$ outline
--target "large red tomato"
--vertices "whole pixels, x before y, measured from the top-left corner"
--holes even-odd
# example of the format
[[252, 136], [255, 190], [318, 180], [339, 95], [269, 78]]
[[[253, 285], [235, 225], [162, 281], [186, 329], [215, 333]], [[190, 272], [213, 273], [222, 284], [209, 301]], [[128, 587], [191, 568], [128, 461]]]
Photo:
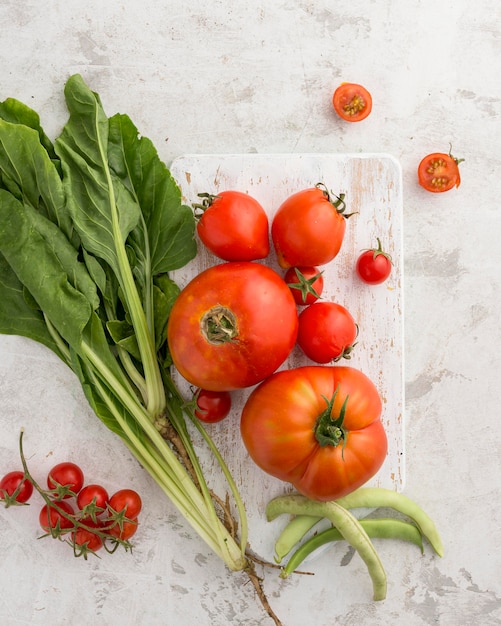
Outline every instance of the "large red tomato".
[[323, 185], [319, 184], [313, 188], [304, 189], [292, 195], [283, 202], [278, 209], [272, 221], [271, 231], [273, 243], [280, 267], [285, 269], [296, 266], [312, 266], [323, 265], [329, 262], [339, 253], [344, 237], [346, 226], [346, 218], [351, 215], [344, 213], [345, 207], [343, 196], [333, 199], [327, 190]]
[[244, 407], [241, 418], [241, 433], [245, 447], [256, 464], [267, 473], [291, 484], [302, 494], [314, 500], [330, 501], [346, 495], [366, 482], [379, 470], [387, 454], [387, 439], [380, 417], [382, 405], [378, 391], [370, 379], [358, 369], [342, 366], [307, 366], [277, 372], [260, 384], [250, 395]]
[[285, 282], [274, 270], [262, 264], [249, 262], [230, 262], [213, 266], [199, 274], [183, 289], [173, 305], [168, 324], [167, 339], [174, 365], [183, 377], [193, 385], [210, 391], [223, 391], [247, 387], [256, 384], [274, 372], [285, 360], [294, 346], [297, 337], [298, 319], [294, 298]]

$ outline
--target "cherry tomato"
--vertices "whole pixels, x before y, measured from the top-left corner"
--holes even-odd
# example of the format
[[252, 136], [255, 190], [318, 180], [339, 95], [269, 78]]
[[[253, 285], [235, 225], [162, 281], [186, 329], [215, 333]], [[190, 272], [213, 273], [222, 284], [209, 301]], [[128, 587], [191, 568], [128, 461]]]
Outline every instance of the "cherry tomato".
[[125, 516], [129, 519], [135, 519], [139, 514], [142, 507], [142, 501], [138, 493], [131, 489], [122, 489], [113, 494], [109, 499], [108, 504], [109, 508], [116, 512], [125, 512]]
[[284, 201], [278, 209], [272, 221], [271, 231], [273, 244], [276, 252], [279, 265], [284, 269], [291, 267], [323, 265], [331, 261], [340, 251], [346, 228], [346, 220], [350, 215], [345, 213], [344, 195], [333, 200], [324, 186], [320, 184], [313, 188], [305, 189], [292, 195]]
[[210, 251], [220, 258], [227, 261], [251, 261], [264, 258], [269, 254], [269, 225], [266, 213], [260, 203], [252, 197], [245, 193], [233, 190], [220, 192], [216, 195], [198, 194], [205, 199], [202, 204], [194, 206], [203, 212], [197, 223], [197, 231], [201, 240]]
[[289, 287], [297, 305], [303, 306], [311, 304], [320, 298], [322, 294], [324, 285], [324, 280], [321, 271], [315, 267], [300, 267], [288, 268], [283, 278]]
[[[78, 527], [72, 534], [72, 539], [75, 545], [86, 550], [95, 552], [103, 547], [103, 541], [101, 536], [86, 528]], [[90, 519], [85, 519], [80, 522], [91, 529], [102, 530], [102, 525], [97, 523]]]
[[77, 505], [80, 510], [85, 510], [90, 513], [91, 511], [97, 514], [105, 511], [109, 496], [107, 490], [102, 486], [98, 484], [89, 484], [82, 488], [77, 495]]
[[307, 357], [316, 362], [323, 364], [350, 357], [358, 332], [358, 327], [349, 311], [343, 306], [333, 302], [316, 302], [302, 311], [299, 316], [299, 325], [297, 342]]
[[297, 333], [297, 311], [293, 297], [283, 279], [274, 270], [260, 263], [244, 262], [233, 262], [213, 266], [197, 275], [181, 292], [175, 301], [169, 318], [167, 334], [169, 349], [175, 366], [181, 375], [193, 386], [213, 391], [229, 391], [254, 385], [272, 373], [285, 361], [295, 344]]
[[369, 284], [379, 284], [385, 281], [391, 273], [392, 265], [391, 256], [382, 250], [380, 239], [377, 238], [378, 246], [379, 247], [365, 250], [359, 257], [356, 264], [356, 271], [361, 280]]
[[129, 521], [123, 521], [121, 529], [120, 524], [116, 523], [106, 530], [107, 534], [108, 534], [112, 537], [120, 539], [125, 541], [132, 537], [136, 532], [138, 528], [138, 517]]
[[368, 117], [372, 109], [372, 97], [368, 90], [359, 84], [344, 82], [334, 92], [332, 101], [335, 111], [343, 120], [351, 122], [357, 122], [363, 120]]
[[450, 154], [440, 153], [432, 153], [423, 158], [418, 167], [418, 180], [420, 185], [428, 191], [436, 193], [440, 192], [444, 192], [460, 185], [461, 179], [458, 165], [465, 159], [457, 159]]
[[5, 499], [7, 502], [12, 501], [12, 497], [17, 490], [19, 490], [14, 499], [17, 503], [26, 503], [30, 498], [33, 492], [33, 484], [27, 479], [25, 479], [23, 471], [12, 471], [3, 476], [0, 482], [0, 499]]
[[227, 391], [212, 391], [203, 389], [199, 389], [195, 395], [196, 404], [197, 408], [194, 412], [195, 416], [201, 421], [207, 423], [215, 423], [224, 419], [230, 412], [232, 403], [231, 394]]
[[[58, 527], [60, 530], [73, 528], [74, 522], [66, 517], [54, 508], [47, 505], [44, 505], [39, 514], [39, 521], [40, 525], [44, 530], [46, 532], [50, 532]], [[73, 516], [74, 510], [72, 506], [66, 501], [62, 500], [54, 503], [69, 516]]]
[[84, 482], [84, 474], [80, 467], [74, 463], [70, 462], [62, 462], [53, 467], [48, 474], [47, 483], [49, 489], [55, 490], [61, 487], [65, 488], [66, 493], [62, 496], [65, 498], [69, 498], [72, 494], [76, 494], [82, 489]]
[[364, 484], [379, 470], [387, 455], [387, 438], [380, 419], [382, 404], [378, 391], [370, 379], [360, 371], [351, 367], [314, 365], [276, 372], [253, 390], [246, 401], [241, 418], [241, 433], [243, 442], [250, 456], [261, 469], [274, 477], [292, 484], [297, 491], [309, 498], [322, 501], [332, 501], [347, 494]]

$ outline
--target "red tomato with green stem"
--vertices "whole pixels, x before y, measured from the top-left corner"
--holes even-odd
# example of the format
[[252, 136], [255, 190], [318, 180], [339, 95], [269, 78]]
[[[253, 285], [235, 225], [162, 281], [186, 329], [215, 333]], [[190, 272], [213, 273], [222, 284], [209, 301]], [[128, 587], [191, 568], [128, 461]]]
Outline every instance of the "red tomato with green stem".
[[346, 220], [351, 214], [344, 213], [346, 208], [343, 194], [333, 198], [324, 185], [318, 184], [313, 188], [304, 189], [292, 195], [281, 204], [273, 218], [271, 228], [271, 235], [278, 262], [281, 268], [286, 269], [291, 267], [324, 265], [336, 257], [340, 250], [344, 238], [346, 227]]
[[377, 237], [378, 248], [367, 249], [361, 253], [356, 263], [356, 271], [360, 279], [365, 283], [373, 285], [383, 283], [390, 276], [392, 269], [392, 261], [391, 256], [382, 249], [381, 241]]
[[465, 159], [459, 159], [452, 156], [451, 153], [447, 154], [443, 153], [432, 153], [423, 158], [419, 164], [418, 169], [418, 182], [425, 190], [436, 193], [444, 192], [459, 186], [461, 181], [459, 169], [459, 164]]
[[90, 484], [83, 487], [79, 492], [77, 496], [77, 505], [80, 510], [84, 510], [89, 515], [98, 515], [106, 510], [109, 495], [106, 489], [102, 486], [98, 484]]
[[317, 363], [324, 364], [344, 358], [349, 359], [353, 350], [358, 333], [358, 326], [350, 312], [342, 305], [332, 302], [316, 302], [305, 309], [300, 313], [297, 343], [306, 356]]
[[79, 527], [74, 531], [72, 533], [72, 540], [77, 550], [80, 549], [84, 555], [89, 551], [95, 552], [103, 547], [103, 539], [99, 533], [103, 531], [102, 525], [93, 521], [92, 519], [85, 519], [80, 522], [87, 527]]
[[131, 538], [136, 532], [138, 528], [138, 518], [128, 521], [123, 521], [122, 524], [116, 523], [106, 528], [106, 532], [110, 537], [119, 539], [125, 541]]
[[276, 372], [253, 390], [246, 402], [241, 417], [241, 433], [244, 444], [251, 458], [262, 470], [279, 479], [292, 484], [300, 493], [313, 500], [330, 501], [339, 498], [358, 488], [374, 476], [384, 462], [387, 452], [387, 437], [381, 421], [382, 402], [375, 386], [367, 376], [357, 369], [341, 366], [324, 366], [316, 365]]
[[333, 95], [332, 102], [334, 108], [337, 114], [344, 120], [350, 122], [358, 122], [367, 118], [371, 112], [372, 108], [372, 97], [369, 91], [360, 84], [344, 82], [335, 91]]
[[108, 501], [108, 509], [115, 513], [119, 513], [123, 511], [128, 519], [133, 519], [138, 516], [142, 508], [142, 501], [140, 496], [135, 490], [129, 489], [121, 489], [111, 496]]
[[232, 400], [230, 392], [226, 391], [212, 391], [204, 389], [198, 389], [194, 395], [196, 406], [194, 414], [200, 421], [207, 423], [217, 423], [227, 417], [230, 412], [232, 404]]
[[43, 530], [48, 533], [56, 532], [59, 530], [67, 530], [73, 528], [76, 522], [74, 518], [74, 509], [67, 501], [63, 500], [49, 505], [44, 505], [39, 514], [39, 523]]
[[229, 391], [254, 385], [274, 372], [287, 358], [296, 343], [298, 322], [296, 305], [288, 287], [278, 273], [263, 264], [247, 262], [215, 265], [197, 275], [181, 292], [173, 305], [169, 319], [167, 332], [168, 344], [174, 365], [182, 376], [193, 386], [212, 391]]
[[33, 491], [33, 485], [25, 476], [24, 471], [16, 470], [5, 474], [0, 481], [0, 500], [5, 500], [7, 506], [15, 503], [24, 504], [31, 498]]
[[251, 261], [264, 258], [269, 255], [269, 224], [267, 215], [261, 204], [251, 196], [242, 192], [230, 190], [221, 192], [216, 195], [204, 194], [198, 194], [203, 200], [201, 204], [194, 205], [197, 222], [197, 232], [202, 242], [214, 254], [225, 261]]
[[76, 464], [71, 462], [62, 462], [53, 467], [48, 474], [47, 483], [49, 489], [58, 491], [60, 497], [68, 498], [80, 491], [84, 483], [84, 474], [80, 467]]
[[324, 281], [322, 273], [317, 267], [306, 267], [302, 266], [289, 268], [284, 275], [284, 280], [289, 287], [297, 305], [304, 306], [311, 304], [320, 298], [322, 294], [324, 285]]

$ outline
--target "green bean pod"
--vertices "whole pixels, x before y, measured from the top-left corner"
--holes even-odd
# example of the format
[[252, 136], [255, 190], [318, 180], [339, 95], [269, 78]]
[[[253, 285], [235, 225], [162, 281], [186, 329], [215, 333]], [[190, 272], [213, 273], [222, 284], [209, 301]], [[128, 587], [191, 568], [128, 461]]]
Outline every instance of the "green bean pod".
[[297, 515], [290, 521], [280, 534], [275, 543], [275, 562], [280, 563], [283, 559], [303, 537], [314, 526], [321, 521], [321, 518], [307, 515]]
[[[386, 538], [395, 539], [412, 542], [416, 545], [423, 551], [422, 535], [418, 527], [411, 523], [396, 519], [386, 518], [371, 519], [359, 519], [360, 524], [370, 538]], [[297, 569], [305, 559], [322, 546], [343, 539], [342, 535], [336, 527], [332, 527], [325, 530], [310, 538], [295, 551], [280, 574], [281, 578], [286, 578]]]
[[391, 508], [405, 515], [413, 520], [419, 528], [423, 536], [425, 536], [437, 554], [442, 557], [444, 553], [442, 541], [435, 524], [419, 505], [405, 495], [389, 489], [381, 488], [362, 487], [341, 498], [336, 501], [339, 505], [348, 509], [361, 508]]
[[375, 601], [383, 600], [386, 596], [387, 586], [386, 573], [379, 557], [367, 533], [357, 519], [346, 509], [335, 502], [322, 502], [314, 501], [300, 495], [286, 495], [274, 499], [269, 502], [266, 509], [266, 513], [268, 521], [275, 519], [278, 515], [284, 514], [301, 515], [309, 515], [328, 519], [339, 531], [343, 537], [358, 553], [365, 563], [372, 581], [373, 589], [373, 597]]

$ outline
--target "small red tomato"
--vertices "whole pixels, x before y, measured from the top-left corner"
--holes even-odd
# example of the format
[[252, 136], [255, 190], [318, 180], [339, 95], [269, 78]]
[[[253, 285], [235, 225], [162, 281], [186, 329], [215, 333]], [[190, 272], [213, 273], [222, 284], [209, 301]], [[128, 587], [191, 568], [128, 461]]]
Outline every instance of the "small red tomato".
[[298, 344], [306, 356], [317, 363], [324, 364], [344, 358], [349, 359], [358, 333], [358, 327], [349, 311], [343, 306], [333, 302], [316, 302], [302, 311], [299, 316]]
[[215, 423], [224, 419], [230, 412], [232, 403], [231, 394], [227, 391], [215, 391], [200, 389], [195, 393], [196, 407], [194, 414], [200, 421], [207, 423]]
[[465, 159], [457, 159], [450, 154], [440, 153], [432, 153], [423, 158], [418, 167], [418, 182], [425, 190], [436, 193], [448, 191], [454, 187], [458, 187], [461, 181], [459, 169], [458, 165]]
[[334, 92], [332, 100], [333, 106], [336, 112], [344, 121], [355, 122], [361, 121], [368, 117], [372, 109], [372, 97], [368, 90], [359, 84], [344, 82]]
[[297, 305], [305, 306], [313, 303], [321, 297], [324, 285], [324, 280], [321, 271], [315, 267], [306, 267], [302, 266], [289, 268], [284, 275], [284, 279], [289, 287]]
[[109, 498], [108, 505], [110, 509], [116, 512], [125, 511], [125, 514], [128, 519], [135, 519], [139, 514], [142, 507], [142, 502], [138, 493], [131, 489], [123, 489], [118, 491]]
[[390, 275], [392, 267], [392, 263], [391, 256], [387, 253], [383, 251], [380, 240], [381, 239], [377, 238], [378, 246], [379, 247], [365, 250], [359, 257], [356, 264], [356, 272], [362, 281], [369, 284], [379, 284], [385, 281]]
[[195, 205], [195, 213], [197, 217], [197, 209], [202, 212], [197, 223], [197, 232], [202, 242], [214, 254], [225, 261], [251, 261], [264, 258], [269, 254], [269, 228], [268, 217], [261, 204], [246, 193], [231, 190], [221, 192], [216, 195], [204, 194], [198, 194], [204, 199], [201, 205]]
[[92, 510], [96, 515], [107, 509], [106, 508], [109, 496], [107, 491], [103, 486], [96, 484], [89, 484], [82, 488], [77, 495], [77, 505], [80, 510], [85, 509], [89, 514]]
[[53, 507], [46, 504], [41, 510], [39, 516], [39, 521], [40, 525], [45, 532], [50, 532], [58, 527], [60, 530], [73, 528], [74, 524], [73, 518], [74, 512], [73, 507], [67, 502], [63, 500], [55, 503], [55, 505], [65, 513], [69, 517], [67, 517]]
[[102, 526], [89, 519], [85, 519], [80, 522], [88, 528], [78, 527], [72, 534], [72, 539], [75, 545], [76, 546], [85, 550], [86, 551], [91, 551], [95, 552], [103, 547], [103, 541], [101, 536], [91, 529], [102, 531]]
[[61, 497], [68, 498], [74, 494], [77, 494], [82, 489], [84, 482], [84, 474], [80, 467], [74, 463], [70, 462], [62, 462], [53, 467], [48, 474], [47, 483], [49, 489], [54, 490], [62, 488], [66, 493]]
[[116, 523], [106, 530], [107, 534], [112, 537], [120, 539], [126, 541], [135, 534], [138, 528], [138, 518], [135, 518], [129, 521], [123, 521], [121, 529], [120, 524]]
[[[23, 471], [12, 471], [3, 476], [0, 482], [0, 499], [6, 499], [7, 505], [14, 500], [14, 501], [20, 503], [26, 503], [30, 498], [33, 492], [33, 484], [27, 479], [26, 479]], [[11, 497], [16, 493], [15, 498]]]

